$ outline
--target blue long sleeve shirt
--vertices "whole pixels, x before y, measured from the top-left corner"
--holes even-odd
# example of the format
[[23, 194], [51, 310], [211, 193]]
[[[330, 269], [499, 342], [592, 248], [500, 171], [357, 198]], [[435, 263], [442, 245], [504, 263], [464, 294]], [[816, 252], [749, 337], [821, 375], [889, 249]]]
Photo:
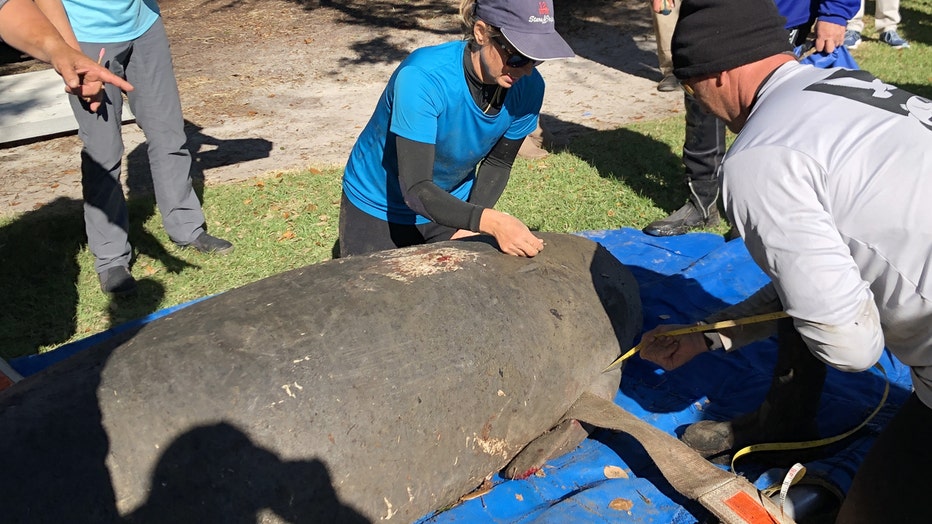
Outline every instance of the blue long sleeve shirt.
[[786, 28], [791, 29], [807, 23], [813, 20], [828, 22], [843, 26], [856, 15], [860, 7], [860, 0], [773, 0], [780, 14], [787, 19]]

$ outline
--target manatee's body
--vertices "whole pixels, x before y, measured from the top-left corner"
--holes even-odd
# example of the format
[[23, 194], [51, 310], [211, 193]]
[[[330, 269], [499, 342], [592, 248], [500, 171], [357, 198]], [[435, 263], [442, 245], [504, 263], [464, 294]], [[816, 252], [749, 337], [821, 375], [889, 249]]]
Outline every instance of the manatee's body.
[[481, 241], [450, 242], [331, 261], [280, 274], [210, 298], [147, 325], [127, 339], [92, 348], [18, 384], [0, 397], [0, 518], [5, 522], [102, 522], [124, 519], [153, 522], [255, 522], [255, 518], [299, 522], [409, 521], [452, 503], [507, 464], [526, 444], [553, 426], [640, 330], [640, 304], [635, 283], [628, 270], [596, 243], [577, 236], [548, 234], [544, 251], [532, 260], [507, 256]]

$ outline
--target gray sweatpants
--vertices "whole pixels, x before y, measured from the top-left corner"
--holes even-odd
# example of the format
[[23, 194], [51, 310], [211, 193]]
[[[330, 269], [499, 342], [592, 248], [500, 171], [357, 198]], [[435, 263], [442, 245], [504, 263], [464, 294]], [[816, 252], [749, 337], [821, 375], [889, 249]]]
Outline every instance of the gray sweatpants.
[[[162, 215], [163, 225], [171, 240], [181, 245], [193, 242], [204, 229], [204, 216], [190, 176], [191, 156], [187, 148], [179, 93], [173, 70], [169, 44], [162, 21], [158, 21], [142, 35], [133, 41], [114, 43], [80, 42], [82, 51], [89, 56], [97, 57], [102, 46], [106, 51], [104, 62], [111, 71], [126, 78], [136, 88], [126, 95], [137, 122], [145, 134], [150, 167], [157, 204]], [[115, 266], [128, 266], [131, 259], [131, 247], [128, 240], [129, 221], [127, 207], [120, 178], [124, 148], [121, 131], [122, 99], [120, 90], [111, 85], [106, 85], [107, 100], [96, 113], [89, 113], [75, 96], [69, 97], [84, 146], [82, 150], [82, 183], [84, 203], [84, 216], [89, 247], [96, 259], [95, 268], [98, 273]]]

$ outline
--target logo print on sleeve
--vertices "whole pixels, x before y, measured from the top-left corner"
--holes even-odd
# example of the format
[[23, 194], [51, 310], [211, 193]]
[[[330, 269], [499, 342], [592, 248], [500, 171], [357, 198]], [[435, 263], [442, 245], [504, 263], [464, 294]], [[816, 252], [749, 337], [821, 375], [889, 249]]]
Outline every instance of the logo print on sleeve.
[[864, 70], [839, 70], [828, 77], [805, 88], [808, 91], [814, 91], [839, 96], [899, 115], [912, 117], [932, 131], [932, 101], [903, 90], [893, 85], [885, 83]]

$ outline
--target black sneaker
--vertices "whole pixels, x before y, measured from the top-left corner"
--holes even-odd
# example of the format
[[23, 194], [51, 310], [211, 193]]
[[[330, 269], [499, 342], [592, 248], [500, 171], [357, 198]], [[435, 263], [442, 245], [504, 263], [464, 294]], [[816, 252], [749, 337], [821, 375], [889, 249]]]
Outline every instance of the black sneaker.
[[690, 200], [682, 207], [667, 217], [653, 222], [644, 228], [643, 232], [648, 235], [661, 237], [662, 236], [675, 236], [684, 234], [694, 229], [716, 226], [720, 220], [719, 213], [717, 207], [712, 207], [709, 213], [708, 217], [704, 217], [701, 211]]
[[233, 244], [228, 241], [211, 235], [203, 231], [194, 241], [180, 247], [187, 248], [193, 248], [202, 253], [225, 255], [231, 253], [234, 249]]
[[100, 283], [101, 290], [106, 293], [113, 295], [126, 295], [135, 292], [137, 288], [137, 283], [126, 266], [116, 266], [104, 270], [98, 275]]

